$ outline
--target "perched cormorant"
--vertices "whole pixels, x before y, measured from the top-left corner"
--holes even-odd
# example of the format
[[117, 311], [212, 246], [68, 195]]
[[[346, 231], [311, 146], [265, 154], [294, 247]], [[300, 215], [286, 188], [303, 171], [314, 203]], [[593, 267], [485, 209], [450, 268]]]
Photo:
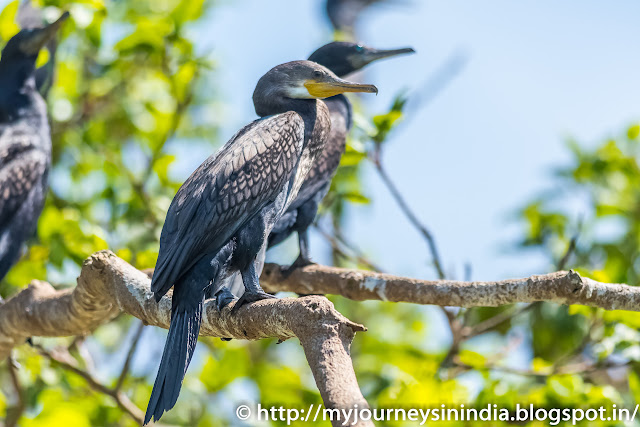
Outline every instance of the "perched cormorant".
[[[325, 148], [315, 161], [296, 198], [290, 205], [287, 211], [274, 227], [269, 237], [268, 248], [277, 245], [295, 231], [298, 235], [300, 252], [298, 257], [290, 269], [305, 265], [310, 263], [308, 243], [308, 229], [315, 217], [320, 203], [328, 191], [333, 177], [338, 167], [341, 157], [345, 150], [346, 144], [346, 138], [351, 126], [351, 105], [346, 96], [341, 94], [323, 100], [330, 112], [331, 122], [331, 130], [326, 142]], [[362, 68], [373, 61], [402, 54], [413, 53], [413, 48], [406, 48], [386, 50], [379, 50], [347, 42], [333, 42], [319, 48], [308, 59], [322, 65], [334, 72], [338, 76], [343, 77]]]
[[157, 301], [173, 286], [171, 323], [162, 358], [145, 417], [145, 425], [153, 418], [157, 420], [176, 403], [184, 376], [197, 342], [205, 297], [217, 296], [218, 307], [223, 307], [235, 298], [223, 284], [225, 278], [240, 272], [245, 291], [233, 308], [235, 312], [242, 304], [273, 297], [263, 291], [258, 280], [260, 271], [256, 271], [256, 256], [266, 245], [269, 232], [296, 195], [313, 162], [323, 147], [331, 126], [328, 108], [320, 99], [346, 92], [377, 92], [376, 86], [347, 82], [325, 68], [311, 61], [293, 61], [275, 67], [260, 78], [253, 95], [255, 110], [261, 118], [244, 127], [217, 152], [200, 165], [178, 191], [171, 204], [161, 234], [159, 256], [153, 276], [151, 288]]
[[35, 64], [40, 49], [55, 36], [56, 32], [69, 15], [66, 11], [57, 21], [45, 27], [22, 30], [7, 42], [0, 59], [0, 281], [5, 276], [9, 269], [18, 259], [23, 242], [34, 232], [44, 203], [47, 187], [47, 178], [51, 160], [51, 142], [46, 105], [36, 88], [35, 77]]

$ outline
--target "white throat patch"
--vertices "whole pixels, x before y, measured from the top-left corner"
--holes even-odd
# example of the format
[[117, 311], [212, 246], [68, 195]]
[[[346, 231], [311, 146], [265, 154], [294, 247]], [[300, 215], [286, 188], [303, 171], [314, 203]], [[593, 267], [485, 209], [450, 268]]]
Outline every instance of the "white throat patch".
[[288, 88], [286, 93], [288, 98], [303, 99], [315, 99], [316, 97], [311, 96], [305, 86], [295, 86], [297, 87], [292, 87]]

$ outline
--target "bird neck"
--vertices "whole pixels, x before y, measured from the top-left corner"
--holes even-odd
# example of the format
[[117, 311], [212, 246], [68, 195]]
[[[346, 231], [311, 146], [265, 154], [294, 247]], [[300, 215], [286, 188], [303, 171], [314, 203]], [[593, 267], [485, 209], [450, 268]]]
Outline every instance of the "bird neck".
[[305, 143], [312, 139], [314, 131], [318, 131], [317, 127], [318, 112], [324, 110], [328, 117], [328, 110], [325, 104], [321, 101], [314, 99], [297, 99], [278, 96], [270, 96], [260, 98], [260, 102], [254, 102], [255, 110], [257, 114], [261, 117], [284, 113], [289, 111], [293, 111], [299, 114], [303, 119], [305, 126]]
[[19, 116], [25, 113], [33, 103], [36, 96], [35, 75], [35, 61], [25, 59], [14, 61], [4, 61], [0, 60], [0, 116], [6, 117], [7, 116], [12, 117]]

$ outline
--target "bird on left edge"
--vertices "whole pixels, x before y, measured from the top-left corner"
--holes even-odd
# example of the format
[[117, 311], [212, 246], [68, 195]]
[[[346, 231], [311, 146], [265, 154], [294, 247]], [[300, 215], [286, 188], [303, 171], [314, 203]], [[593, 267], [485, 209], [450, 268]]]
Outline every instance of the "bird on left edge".
[[55, 36], [62, 24], [70, 15], [65, 11], [57, 21], [40, 28], [23, 29], [8, 41], [2, 51], [0, 62], [0, 280], [2, 280], [14, 263], [18, 260], [23, 244], [35, 231], [38, 219], [43, 207], [48, 185], [48, 174], [51, 162], [51, 140], [46, 103], [37, 90], [35, 77], [37, 57], [42, 47]]

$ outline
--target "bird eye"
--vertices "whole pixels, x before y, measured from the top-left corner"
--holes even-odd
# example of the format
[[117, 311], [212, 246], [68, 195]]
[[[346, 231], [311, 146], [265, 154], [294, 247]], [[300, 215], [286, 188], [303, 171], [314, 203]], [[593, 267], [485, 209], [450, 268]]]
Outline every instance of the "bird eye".
[[314, 77], [319, 78], [323, 76], [323, 72], [319, 70], [315, 70], [313, 74], [314, 74]]
[[357, 53], [358, 52], [362, 52], [364, 49], [365, 48], [361, 45], [357, 45], [355, 49]]

